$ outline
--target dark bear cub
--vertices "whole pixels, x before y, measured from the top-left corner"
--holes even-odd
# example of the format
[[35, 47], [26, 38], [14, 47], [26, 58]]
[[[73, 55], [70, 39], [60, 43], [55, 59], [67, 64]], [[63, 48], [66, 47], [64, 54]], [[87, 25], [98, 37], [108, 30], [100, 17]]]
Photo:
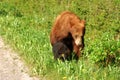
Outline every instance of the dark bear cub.
[[72, 46], [73, 39], [71, 34], [69, 33], [67, 37], [63, 38], [62, 40], [57, 42], [53, 44], [52, 49], [54, 55], [54, 59], [59, 59], [63, 61], [68, 60], [68, 61], [72, 59], [73, 45]]
[[52, 49], [54, 56], [55, 61], [56, 60], [59, 59], [63, 61], [68, 60], [70, 60], [71, 52], [71, 51], [64, 43], [59, 41], [60, 42], [56, 42], [53, 46]]

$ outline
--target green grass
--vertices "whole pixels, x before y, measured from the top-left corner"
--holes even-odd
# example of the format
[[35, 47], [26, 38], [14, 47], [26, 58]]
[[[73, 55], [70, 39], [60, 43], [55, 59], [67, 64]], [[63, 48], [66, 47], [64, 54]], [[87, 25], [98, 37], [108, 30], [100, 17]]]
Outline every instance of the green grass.
[[[108, 0], [110, 1], [104, 0], [82, 0], [84, 1], [76, 0], [48, 0], [50, 1], [44, 0], [27, 0], [29, 1], [21, 0], [2, 0], [4, 1], [0, 1], [0, 34], [8, 44], [10, 44], [15, 51], [19, 53], [19, 54], [23, 59], [29, 67], [32, 75], [37, 75], [41, 77], [45, 77], [48, 80], [119, 80], [120, 78], [120, 24], [120, 1], [118, 0]], [[84, 53], [83, 55], [77, 63], [74, 60], [69, 62], [54, 61], [53, 57], [52, 50], [49, 39], [50, 31], [55, 18], [60, 12], [65, 10], [69, 10], [77, 14], [81, 19], [85, 19], [86, 21], [86, 25], [85, 44]], [[108, 60], [108, 55], [111, 55], [115, 57], [115, 61], [114, 63], [110, 63], [106, 66], [107, 62], [105, 61]]]

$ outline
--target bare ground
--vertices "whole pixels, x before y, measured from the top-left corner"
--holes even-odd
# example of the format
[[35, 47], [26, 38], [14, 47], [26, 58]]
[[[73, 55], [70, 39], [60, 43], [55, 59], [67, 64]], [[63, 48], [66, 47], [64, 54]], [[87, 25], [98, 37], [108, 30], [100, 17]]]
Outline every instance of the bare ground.
[[36, 77], [31, 77], [28, 73], [28, 69], [20, 59], [20, 57], [13, 51], [7, 46], [5, 45], [1, 37], [0, 38], [0, 80], [40, 80]]

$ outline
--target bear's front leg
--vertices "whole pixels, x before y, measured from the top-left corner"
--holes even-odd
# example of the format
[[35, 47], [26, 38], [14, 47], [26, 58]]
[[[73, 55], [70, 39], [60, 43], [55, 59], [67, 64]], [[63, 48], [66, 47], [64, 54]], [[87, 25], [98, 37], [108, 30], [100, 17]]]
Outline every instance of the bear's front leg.
[[74, 42], [73, 46], [73, 50], [75, 54], [75, 59], [78, 60], [81, 55], [80, 50], [80, 46], [77, 46]]

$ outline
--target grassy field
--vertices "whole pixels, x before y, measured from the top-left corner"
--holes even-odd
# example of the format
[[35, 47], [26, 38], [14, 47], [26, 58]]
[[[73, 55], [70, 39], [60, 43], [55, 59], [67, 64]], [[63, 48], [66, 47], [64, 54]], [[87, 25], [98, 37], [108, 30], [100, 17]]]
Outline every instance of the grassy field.
[[[16, 50], [26, 63], [29, 67], [30, 68], [30, 72], [32, 75], [36, 75], [41, 77], [45, 77], [48, 80], [119, 80], [120, 78], [120, 1], [118, 0], [65, 0], [0, 0], [0, 35], [3, 37], [7, 44], [10, 44], [13, 49]], [[67, 10], [71, 11], [75, 13], [82, 19], [86, 20], [85, 46], [84, 51], [83, 49], [84, 54], [83, 55], [77, 63], [74, 60], [69, 62], [54, 61], [50, 43], [49, 38], [50, 31], [53, 23], [56, 17], [60, 12], [64, 11]]]

